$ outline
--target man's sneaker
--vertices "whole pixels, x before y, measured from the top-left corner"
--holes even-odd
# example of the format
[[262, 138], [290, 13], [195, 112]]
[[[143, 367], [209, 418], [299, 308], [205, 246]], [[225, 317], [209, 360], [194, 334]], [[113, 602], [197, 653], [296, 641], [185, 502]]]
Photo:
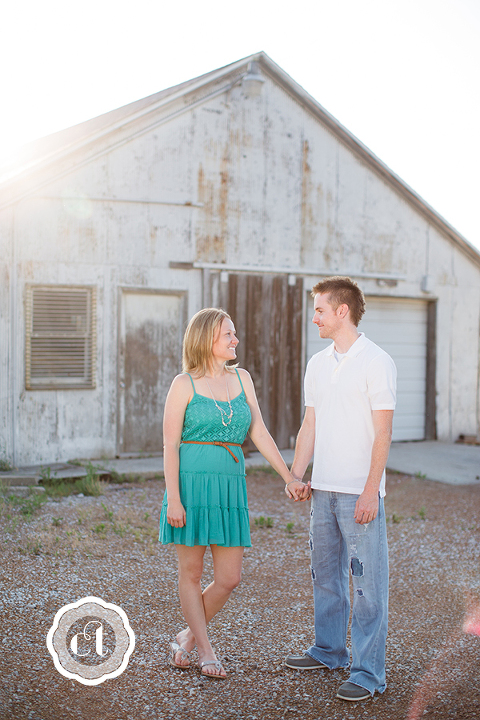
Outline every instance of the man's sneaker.
[[369, 691], [362, 687], [349, 681], [347, 681], [341, 685], [337, 693], [336, 697], [343, 700], [352, 701], [358, 701], [365, 700], [371, 698], [371, 694]]
[[285, 660], [285, 665], [290, 668], [294, 669], [303, 670], [328, 669], [328, 666], [321, 662], [316, 660], [307, 654], [305, 653], [302, 655], [289, 655]]

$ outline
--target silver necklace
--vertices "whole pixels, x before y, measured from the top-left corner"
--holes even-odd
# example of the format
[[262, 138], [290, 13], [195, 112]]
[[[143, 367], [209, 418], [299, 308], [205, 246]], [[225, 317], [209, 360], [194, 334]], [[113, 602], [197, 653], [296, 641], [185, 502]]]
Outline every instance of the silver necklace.
[[[209, 384], [206, 376], [204, 376], [208, 387], [215, 405], [220, 412], [222, 424], [226, 427], [231, 423], [233, 412], [229, 394], [228, 383], [226, 375], [225, 376], [225, 380], [227, 395], [227, 400], [229, 407], [229, 414], [223, 408], [219, 406], [214, 396], [211, 388]], [[224, 421], [227, 420], [228, 422]]]

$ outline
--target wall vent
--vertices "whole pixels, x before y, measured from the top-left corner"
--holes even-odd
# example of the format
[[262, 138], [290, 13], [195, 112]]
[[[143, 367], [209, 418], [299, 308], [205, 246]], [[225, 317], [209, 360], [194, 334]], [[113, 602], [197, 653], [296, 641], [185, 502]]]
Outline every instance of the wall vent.
[[64, 286], [52, 286], [28, 286], [26, 301], [26, 390], [95, 388], [96, 330], [96, 296], [94, 287]]

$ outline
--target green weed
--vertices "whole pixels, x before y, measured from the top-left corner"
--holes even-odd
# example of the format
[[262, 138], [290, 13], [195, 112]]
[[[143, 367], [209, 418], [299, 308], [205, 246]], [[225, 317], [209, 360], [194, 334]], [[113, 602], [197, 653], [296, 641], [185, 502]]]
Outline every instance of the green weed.
[[127, 526], [126, 526], [121, 523], [113, 522], [112, 527], [113, 532], [118, 535], [122, 538], [124, 537], [128, 530]]
[[256, 526], [261, 528], [265, 527], [268, 528], [272, 528], [273, 526], [273, 519], [270, 517], [265, 518], [264, 516], [260, 516], [256, 518], [255, 517], [254, 522]]
[[51, 484], [56, 481], [56, 476], [55, 472], [52, 476], [52, 472], [50, 466], [41, 466], [40, 477], [43, 485], [44, 484]]
[[103, 510], [104, 508], [105, 517], [110, 521], [112, 521], [113, 515], [113, 511], [109, 510], [108, 509], [104, 503], [103, 502], [101, 503]]
[[42, 545], [40, 541], [36, 540], [35, 541], [31, 541], [27, 542], [27, 552], [34, 555], [38, 555], [41, 553], [42, 549]]
[[13, 470], [13, 466], [8, 459], [6, 451], [6, 447], [4, 443], [0, 440], [0, 455], [3, 457], [0, 457], [0, 472], [9, 472]]

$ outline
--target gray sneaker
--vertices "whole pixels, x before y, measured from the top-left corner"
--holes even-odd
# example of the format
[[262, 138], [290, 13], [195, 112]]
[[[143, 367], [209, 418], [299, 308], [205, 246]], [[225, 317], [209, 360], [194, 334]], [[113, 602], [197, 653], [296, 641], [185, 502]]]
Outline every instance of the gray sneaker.
[[328, 669], [328, 666], [321, 662], [316, 660], [307, 654], [305, 653], [302, 655], [289, 655], [285, 660], [285, 665], [290, 668], [294, 669], [303, 670]]
[[359, 701], [368, 699], [372, 697], [371, 693], [369, 691], [362, 687], [349, 681], [347, 681], [341, 685], [337, 693], [336, 697], [343, 700], [352, 701]]

